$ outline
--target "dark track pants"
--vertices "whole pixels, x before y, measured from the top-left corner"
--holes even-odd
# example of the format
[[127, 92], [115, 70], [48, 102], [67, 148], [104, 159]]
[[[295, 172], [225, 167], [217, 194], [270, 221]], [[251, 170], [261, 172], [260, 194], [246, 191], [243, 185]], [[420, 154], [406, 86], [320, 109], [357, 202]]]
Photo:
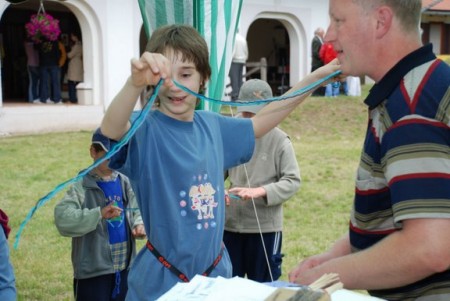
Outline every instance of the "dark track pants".
[[112, 274], [103, 275], [96, 277], [84, 279], [74, 279], [73, 284], [75, 300], [78, 301], [121, 301], [125, 300], [126, 295], [128, 287], [127, 282], [128, 270], [123, 270], [125, 271], [120, 272], [120, 293], [113, 299], [112, 297], [113, 291], [115, 287], [116, 275]]
[[282, 253], [281, 255], [282, 236], [282, 232], [263, 233], [264, 242], [267, 252], [273, 278], [271, 280], [268, 266], [265, 255], [263, 246], [261, 241], [261, 237], [259, 233], [239, 233], [224, 231], [224, 242], [230, 256], [233, 268], [233, 276], [246, 277], [252, 280], [260, 282], [268, 282], [277, 280], [281, 275]]

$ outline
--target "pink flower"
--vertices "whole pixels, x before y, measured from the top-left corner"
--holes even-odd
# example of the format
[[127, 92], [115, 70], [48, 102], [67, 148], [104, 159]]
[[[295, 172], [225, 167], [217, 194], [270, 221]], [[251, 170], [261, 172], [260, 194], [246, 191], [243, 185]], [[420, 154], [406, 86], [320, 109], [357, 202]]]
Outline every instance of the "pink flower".
[[38, 13], [40, 14], [35, 14], [31, 16], [30, 20], [25, 26], [28, 36], [37, 44], [41, 43], [43, 39], [50, 41], [54, 41], [57, 40], [61, 32], [59, 25], [59, 20], [53, 18], [50, 14], [44, 13]]

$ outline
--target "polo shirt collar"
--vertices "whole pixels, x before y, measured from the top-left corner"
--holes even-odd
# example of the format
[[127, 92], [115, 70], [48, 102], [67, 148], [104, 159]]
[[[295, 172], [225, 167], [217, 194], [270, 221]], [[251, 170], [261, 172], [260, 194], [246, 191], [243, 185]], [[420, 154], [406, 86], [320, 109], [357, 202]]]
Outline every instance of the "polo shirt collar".
[[409, 71], [429, 61], [436, 59], [436, 57], [432, 51], [432, 44], [428, 44], [410, 53], [401, 60], [377, 83], [372, 87], [369, 94], [365, 100], [365, 104], [369, 106], [369, 109], [373, 109], [388, 97], [398, 86], [400, 82]]

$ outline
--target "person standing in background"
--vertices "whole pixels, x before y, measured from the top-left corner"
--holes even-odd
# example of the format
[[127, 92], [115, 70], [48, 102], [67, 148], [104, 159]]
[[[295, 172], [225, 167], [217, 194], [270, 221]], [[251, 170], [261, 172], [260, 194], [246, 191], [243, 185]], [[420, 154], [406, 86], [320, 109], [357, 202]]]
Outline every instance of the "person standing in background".
[[25, 52], [27, 57], [27, 69], [29, 77], [28, 100], [31, 103], [40, 103], [39, 94], [39, 81], [40, 77], [39, 66], [39, 54], [34, 43], [27, 37], [24, 43]]
[[[61, 55], [58, 44], [58, 41], [45, 41], [38, 45], [39, 52], [40, 76], [40, 98], [41, 102], [50, 104], [53, 103], [58, 104], [62, 104], [61, 93], [61, 87], [59, 77], [59, 60]], [[50, 100], [50, 93], [52, 97]]]
[[[323, 64], [327, 64], [333, 60], [337, 57], [337, 54], [333, 47], [334, 46], [330, 43], [323, 43], [320, 49], [319, 56], [323, 63]], [[339, 94], [340, 87], [340, 83], [328, 83], [325, 88], [325, 96], [328, 97], [337, 97]]]
[[[313, 40], [312, 38], [311, 51], [312, 60], [311, 67], [311, 72], [312, 72], [324, 65], [319, 55], [320, 51], [321, 48], [323, 43], [324, 29], [319, 27], [315, 30]], [[319, 87], [319, 88], [315, 90], [312, 94], [312, 96], [324, 96], [325, 94], [325, 87]]]
[[[257, 282], [269, 282], [277, 280], [281, 275], [282, 253], [283, 203], [290, 199], [299, 189], [301, 180], [297, 159], [289, 136], [280, 129], [276, 127], [260, 138], [256, 139], [253, 156], [248, 163], [231, 168], [227, 172], [230, 185], [226, 199], [226, 206], [225, 229], [223, 239], [229, 253], [233, 268], [233, 276], [246, 277]], [[247, 101], [273, 98], [272, 90], [268, 83], [259, 79], [252, 79], [245, 82], [240, 89], [239, 100]], [[244, 118], [251, 118], [266, 105], [238, 106], [236, 111]]]
[[239, 91], [242, 85], [243, 81], [243, 70], [246, 62], [248, 58], [248, 47], [246, 39], [238, 32], [236, 32], [234, 47], [232, 61], [229, 73], [231, 84], [232, 89], [231, 96], [231, 100], [234, 101], [238, 99]]
[[60, 52], [60, 56], [58, 64], [59, 68], [59, 78], [61, 89], [62, 90], [64, 79], [64, 65], [66, 64], [67, 58], [66, 49], [64, 45], [61, 40], [58, 41], [58, 45]]
[[72, 43], [72, 47], [70, 51], [67, 55], [69, 59], [68, 70], [67, 74], [69, 93], [69, 101], [72, 103], [78, 103], [76, 87], [79, 83], [83, 81], [83, 73], [82, 48], [81, 35], [74, 32], [70, 34], [70, 39]]

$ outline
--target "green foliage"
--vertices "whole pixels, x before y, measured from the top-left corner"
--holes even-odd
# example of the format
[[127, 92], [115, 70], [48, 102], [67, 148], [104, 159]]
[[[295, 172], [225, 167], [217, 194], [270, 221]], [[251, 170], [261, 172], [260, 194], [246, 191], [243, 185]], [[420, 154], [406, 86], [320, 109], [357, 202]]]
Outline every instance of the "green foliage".
[[[324, 251], [338, 238], [345, 233], [349, 218], [354, 190], [353, 183], [366, 123], [367, 112], [361, 97], [348, 97], [328, 98], [317, 97], [309, 98], [292, 113], [280, 126], [284, 130], [290, 135], [294, 145], [301, 171], [302, 181], [300, 190], [285, 206], [285, 211], [283, 248], [284, 258], [282, 279], [286, 281], [288, 272], [304, 257]], [[89, 153], [91, 132], [75, 132], [17, 137], [0, 138], [0, 191], [2, 191], [1, 208], [9, 215], [12, 230], [10, 238], [11, 256], [15, 270], [19, 300], [73, 300], [72, 290], [71, 239], [60, 236], [54, 225], [53, 209], [58, 200], [62, 197], [62, 192], [38, 210], [23, 232], [18, 249], [11, 249], [20, 224], [34, 204], [59, 184], [73, 177], [80, 171], [92, 163]], [[229, 108], [223, 107], [222, 113], [230, 113]], [[143, 240], [138, 245], [143, 247]], [[367, 93], [366, 86], [363, 94]]]
[[302, 181], [300, 189], [292, 199], [285, 203], [284, 214], [283, 248], [284, 258], [282, 279], [287, 280], [288, 272], [304, 258], [324, 251], [347, 230], [353, 197], [354, 185], [354, 176], [357, 166], [366, 124], [367, 109], [363, 102], [361, 97], [342, 97], [330, 98], [319, 97], [309, 98], [301, 105], [279, 126], [289, 134], [293, 142], [301, 172]]

